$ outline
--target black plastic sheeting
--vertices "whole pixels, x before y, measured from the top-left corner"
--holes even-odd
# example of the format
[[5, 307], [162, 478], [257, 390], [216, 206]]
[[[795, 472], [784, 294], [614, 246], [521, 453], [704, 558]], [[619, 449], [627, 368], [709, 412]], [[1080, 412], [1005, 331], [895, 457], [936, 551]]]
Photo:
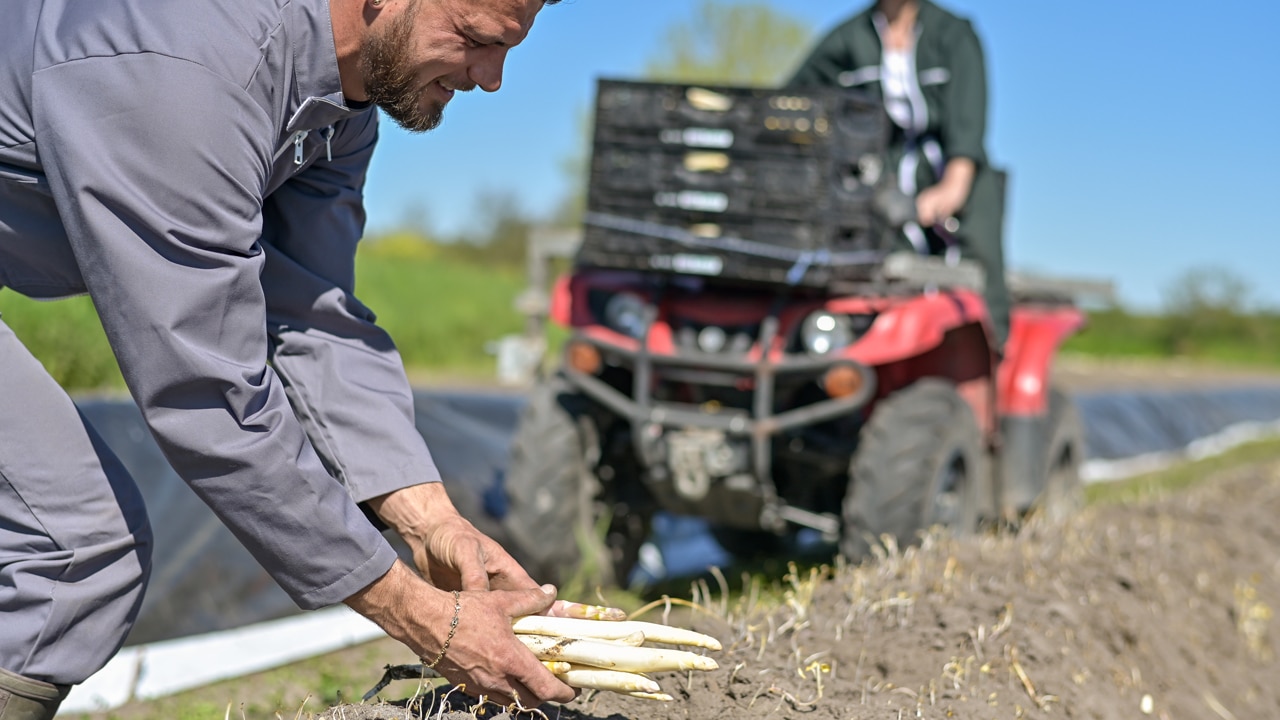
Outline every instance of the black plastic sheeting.
[[[138, 619], [125, 644], [134, 645], [227, 629], [299, 613], [299, 609], [172, 469], [142, 421], [141, 413], [130, 400], [79, 400], [78, 406], [131, 473], [144, 496], [155, 539], [152, 575]], [[416, 425], [432, 449], [439, 470], [448, 481], [451, 497], [459, 511], [482, 531], [502, 542], [502, 530], [497, 521], [506, 511], [502, 481], [511, 435], [524, 399], [514, 394], [473, 394], [421, 392], [415, 396]], [[409, 562], [412, 557], [393, 532], [386, 535]]]
[[[78, 405], [134, 476], [146, 501], [156, 540], [152, 578], [138, 621], [126, 644], [132, 645], [227, 629], [295, 614], [300, 611], [167, 464], [131, 402], [116, 400], [82, 400]], [[1087, 455], [1090, 460], [1117, 460], [1152, 453], [1175, 451], [1241, 422], [1272, 422], [1280, 420], [1280, 387], [1166, 392], [1110, 392], [1076, 396], [1086, 430]], [[499, 520], [507, 512], [503, 480], [511, 436], [524, 399], [515, 393], [461, 393], [422, 391], [415, 396], [418, 429], [429, 444], [459, 512], [501, 543], [504, 539]], [[695, 518], [658, 517], [653, 534], [668, 574], [683, 575], [729, 559]]]
[[1118, 392], [1078, 395], [1075, 399], [1085, 425], [1087, 454], [1092, 460], [1118, 460], [1151, 453], [1175, 452], [1198, 440], [1217, 434], [1232, 426], [1247, 422], [1268, 423], [1280, 420], [1280, 386], [1211, 390]]

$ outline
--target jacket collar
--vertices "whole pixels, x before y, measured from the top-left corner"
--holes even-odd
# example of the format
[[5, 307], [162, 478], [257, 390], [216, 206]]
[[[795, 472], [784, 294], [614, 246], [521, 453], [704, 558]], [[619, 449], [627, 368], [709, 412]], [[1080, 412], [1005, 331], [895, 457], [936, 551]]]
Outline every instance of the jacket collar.
[[367, 110], [348, 108], [342, 92], [333, 34], [329, 0], [290, 0], [285, 9], [286, 36], [292, 46], [297, 109], [288, 122], [287, 131], [309, 130], [324, 127]]

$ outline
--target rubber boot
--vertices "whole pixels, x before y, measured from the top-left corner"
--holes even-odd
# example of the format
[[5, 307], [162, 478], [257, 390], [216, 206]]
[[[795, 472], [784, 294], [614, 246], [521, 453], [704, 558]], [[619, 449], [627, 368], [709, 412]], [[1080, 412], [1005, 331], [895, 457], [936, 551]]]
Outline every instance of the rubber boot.
[[28, 678], [0, 668], [0, 720], [52, 720], [69, 690], [69, 686], [60, 686]]

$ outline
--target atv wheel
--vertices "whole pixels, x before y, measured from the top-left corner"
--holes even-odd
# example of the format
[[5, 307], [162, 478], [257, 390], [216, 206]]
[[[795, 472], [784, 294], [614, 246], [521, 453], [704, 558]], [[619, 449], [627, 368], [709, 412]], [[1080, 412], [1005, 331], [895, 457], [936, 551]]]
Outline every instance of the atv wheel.
[[974, 413], [950, 383], [936, 379], [923, 379], [881, 401], [860, 433], [858, 445], [851, 460], [849, 488], [843, 506], [844, 527], [840, 544], [841, 553], [855, 562], [864, 558], [885, 533], [893, 537], [900, 548], [917, 541], [917, 532], [938, 523], [961, 535], [976, 531], [979, 522], [980, 492], [988, 469], [980, 432]]
[[1084, 506], [1084, 490], [1080, 470], [1085, 448], [1084, 431], [1075, 404], [1068, 395], [1055, 388], [1050, 391], [1048, 414], [1048, 439], [1046, 456], [1045, 487], [1036, 504], [1037, 510], [1045, 515], [1052, 521], [1061, 521], [1078, 511]]
[[614, 509], [604, 499], [601, 485], [593, 471], [599, 449], [595, 426], [586, 410], [587, 400], [571, 390], [564, 378], [555, 375], [534, 388], [523, 411], [514, 437], [505, 485], [509, 504], [503, 524], [511, 540], [510, 552], [536, 581], [563, 584], [574, 578], [589, 586], [617, 584], [619, 577], [624, 581], [635, 564], [648, 527], [634, 527], [641, 518], [634, 516], [611, 517]]

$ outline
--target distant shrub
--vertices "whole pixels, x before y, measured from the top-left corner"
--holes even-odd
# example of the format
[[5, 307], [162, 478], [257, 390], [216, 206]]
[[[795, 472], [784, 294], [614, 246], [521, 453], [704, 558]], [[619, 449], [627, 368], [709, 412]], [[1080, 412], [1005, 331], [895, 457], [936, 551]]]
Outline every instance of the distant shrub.
[[124, 381], [91, 299], [85, 296], [53, 301], [34, 301], [7, 290], [0, 291], [0, 313], [7, 324], [58, 383], [69, 390], [124, 390]]

